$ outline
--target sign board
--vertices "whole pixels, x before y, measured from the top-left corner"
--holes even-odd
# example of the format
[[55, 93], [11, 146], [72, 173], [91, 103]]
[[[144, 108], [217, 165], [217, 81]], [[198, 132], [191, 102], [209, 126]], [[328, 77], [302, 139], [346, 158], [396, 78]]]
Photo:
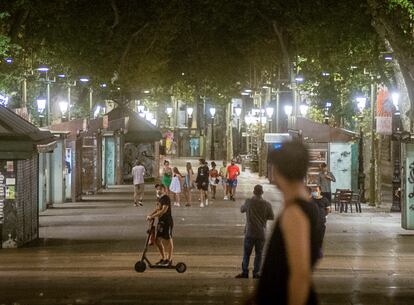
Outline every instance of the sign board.
[[109, 127], [109, 119], [108, 115], [104, 115], [103, 118], [103, 128], [106, 129]]
[[391, 96], [387, 88], [383, 87], [378, 91], [377, 98], [377, 104], [376, 129], [378, 134], [387, 135], [392, 135], [392, 123], [393, 105]]
[[403, 169], [402, 202], [402, 214], [401, 212], [402, 220], [402, 228], [409, 230], [414, 230], [414, 146], [413, 142], [408, 144], [403, 144], [403, 155], [401, 160], [404, 160], [404, 153], [405, 155], [405, 161], [403, 161]]
[[267, 143], [280, 143], [287, 142], [291, 141], [291, 135], [287, 133], [265, 133], [264, 136], [264, 142]]

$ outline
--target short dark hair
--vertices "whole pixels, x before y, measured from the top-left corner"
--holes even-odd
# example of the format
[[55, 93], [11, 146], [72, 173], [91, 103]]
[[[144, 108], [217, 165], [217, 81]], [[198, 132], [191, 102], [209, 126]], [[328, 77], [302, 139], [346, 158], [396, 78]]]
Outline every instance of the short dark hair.
[[161, 187], [162, 189], [166, 189], [166, 186], [162, 184], [155, 184], [155, 188]]
[[253, 191], [254, 195], [259, 196], [263, 195], [264, 192], [263, 189], [262, 185], [255, 185], [254, 189]]
[[201, 164], [205, 164], [205, 159], [199, 159], [199, 161]]
[[322, 164], [321, 162], [321, 167], [323, 168], [327, 167], [327, 165], [324, 161]]
[[286, 179], [290, 181], [299, 181], [303, 180], [306, 176], [307, 171], [309, 163], [309, 153], [306, 145], [301, 142], [297, 141], [283, 143], [280, 149], [272, 151], [269, 156], [269, 160], [271, 164], [275, 167], [278, 173]]

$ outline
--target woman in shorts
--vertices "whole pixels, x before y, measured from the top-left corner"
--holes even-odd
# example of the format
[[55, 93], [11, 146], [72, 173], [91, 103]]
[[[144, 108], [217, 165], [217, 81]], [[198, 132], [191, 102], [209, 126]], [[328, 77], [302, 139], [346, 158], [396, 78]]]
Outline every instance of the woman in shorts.
[[186, 205], [184, 206], [188, 207], [191, 206], [191, 191], [194, 187], [194, 172], [192, 168], [192, 166], [190, 162], [187, 162], [186, 165], [186, 171], [187, 173], [184, 178], [183, 187], [184, 195], [186, 199]]
[[212, 198], [214, 201], [216, 193], [216, 188], [219, 183], [219, 173], [217, 169], [216, 168], [216, 164], [213, 160], [211, 163], [212, 168], [209, 172], [209, 181], [212, 194]]

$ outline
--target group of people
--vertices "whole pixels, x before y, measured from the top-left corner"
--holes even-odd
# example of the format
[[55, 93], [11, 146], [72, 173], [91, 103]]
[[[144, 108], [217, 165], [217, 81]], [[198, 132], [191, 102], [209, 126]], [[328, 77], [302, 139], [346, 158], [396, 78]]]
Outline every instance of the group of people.
[[186, 162], [186, 171], [183, 175], [177, 167], [171, 167], [169, 161], [164, 161], [161, 183], [166, 187], [168, 194], [172, 196], [174, 206], [181, 207], [181, 194], [183, 194], [185, 199], [185, 206], [191, 206], [192, 200], [192, 192], [197, 189], [199, 194], [200, 207], [204, 208], [209, 205], [209, 189], [211, 193], [211, 200], [215, 200], [217, 193], [217, 187], [222, 186], [223, 190], [223, 199], [235, 201], [235, 197], [237, 186], [237, 178], [240, 174], [240, 170], [233, 159], [229, 166], [225, 160], [219, 170], [216, 163], [212, 160], [210, 169], [206, 160], [200, 159], [196, 175], [193, 169], [191, 162]]
[[[268, 245], [262, 265], [262, 256], [265, 240], [267, 221], [275, 219], [270, 202], [263, 199], [263, 187], [257, 184], [253, 190], [253, 197], [246, 200], [240, 209], [247, 217], [245, 232], [242, 271], [236, 278], [249, 278], [249, 261], [252, 252], [255, 248], [255, 258], [252, 278], [260, 279], [256, 290], [246, 304], [318, 304], [317, 298], [312, 282], [312, 272], [317, 261], [322, 258], [322, 243], [325, 231], [326, 216], [330, 209], [330, 182], [336, 179], [323, 164], [320, 176], [321, 181], [316, 188], [308, 188], [304, 182], [309, 162], [309, 154], [307, 148], [300, 142], [288, 142], [271, 154], [269, 159], [272, 164], [272, 183], [276, 185], [283, 194], [283, 206], [268, 240]], [[191, 189], [196, 186], [200, 193], [201, 206], [208, 205], [208, 190], [210, 185], [213, 199], [215, 198], [217, 185], [224, 184], [224, 195], [234, 200], [237, 177], [240, 173], [234, 161], [227, 167], [223, 161], [223, 167], [217, 170], [214, 161], [210, 170], [205, 160], [200, 159], [200, 165], [195, 176], [190, 163], [187, 163], [187, 175], [182, 175], [175, 166], [172, 170], [166, 160], [161, 184], [155, 185], [158, 199], [157, 208], [146, 218], [150, 220], [158, 218], [156, 242], [162, 259], [157, 263], [164, 266], [172, 265], [173, 242], [172, 238], [173, 220], [171, 213], [171, 202], [169, 194], [173, 195], [175, 205], [179, 205], [179, 195], [182, 188], [191, 194]], [[142, 187], [134, 187], [138, 190], [137, 201], [142, 204], [142, 199], [139, 195]], [[141, 173], [143, 169], [139, 168], [132, 173]], [[166, 250], [162, 242], [166, 241]]]

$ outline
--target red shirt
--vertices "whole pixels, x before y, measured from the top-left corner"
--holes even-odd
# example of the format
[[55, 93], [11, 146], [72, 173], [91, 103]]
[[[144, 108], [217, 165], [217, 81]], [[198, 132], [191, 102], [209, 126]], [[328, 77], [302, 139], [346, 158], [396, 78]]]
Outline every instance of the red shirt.
[[236, 180], [238, 175], [240, 172], [239, 167], [236, 165], [229, 165], [227, 169], [228, 177], [229, 180]]

